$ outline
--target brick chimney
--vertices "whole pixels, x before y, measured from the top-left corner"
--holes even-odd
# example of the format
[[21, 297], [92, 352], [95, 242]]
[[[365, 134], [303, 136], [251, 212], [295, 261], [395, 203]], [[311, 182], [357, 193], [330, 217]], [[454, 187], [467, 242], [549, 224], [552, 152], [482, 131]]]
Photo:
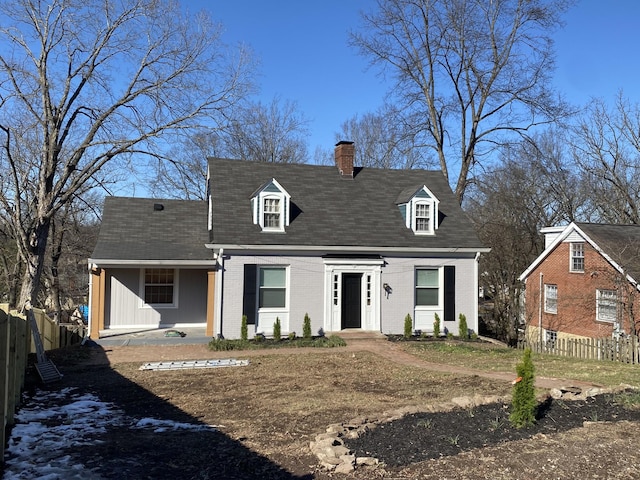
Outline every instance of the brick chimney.
[[335, 164], [343, 178], [353, 178], [354, 168], [354, 161], [355, 151], [354, 142], [348, 141], [340, 141], [335, 146]]

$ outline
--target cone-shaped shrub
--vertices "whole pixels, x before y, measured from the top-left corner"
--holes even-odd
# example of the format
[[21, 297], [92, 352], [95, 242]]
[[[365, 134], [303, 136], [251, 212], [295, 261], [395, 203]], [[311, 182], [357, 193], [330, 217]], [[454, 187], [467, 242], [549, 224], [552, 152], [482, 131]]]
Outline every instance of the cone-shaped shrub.
[[407, 314], [404, 321], [404, 338], [408, 339], [412, 336], [413, 328], [413, 324], [412, 317], [408, 314]]
[[242, 316], [241, 327], [241, 338], [244, 342], [248, 339], [248, 335], [247, 316], [245, 315]]
[[459, 337], [462, 339], [468, 339], [469, 337], [468, 327], [467, 322], [466, 316], [464, 314], [460, 314], [459, 317]]
[[525, 349], [522, 360], [516, 367], [517, 377], [514, 383], [512, 398], [512, 407], [509, 419], [512, 425], [517, 428], [530, 427], [536, 422], [537, 402], [535, 395], [535, 387], [534, 366], [531, 357], [531, 349]]
[[275, 341], [280, 341], [281, 339], [281, 324], [278, 316], [273, 326], [273, 337]]
[[436, 313], [434, 313], [435, 318], [433, 320], [433, 338], [436, 338], [440, 337], [440, 317], [441, 316]]
[[312, 337], [311, 325], [310, 318], [306, 312], [304, 319], [303, 326], [303, 338], [306, 339], [311, 339]]
[[433, 314], [435, 315], [433, 326], [433, 334], [434, 338], [439, 338], [441, 333], [440, 328], [440, 319], [439, 315], [437, 313]]

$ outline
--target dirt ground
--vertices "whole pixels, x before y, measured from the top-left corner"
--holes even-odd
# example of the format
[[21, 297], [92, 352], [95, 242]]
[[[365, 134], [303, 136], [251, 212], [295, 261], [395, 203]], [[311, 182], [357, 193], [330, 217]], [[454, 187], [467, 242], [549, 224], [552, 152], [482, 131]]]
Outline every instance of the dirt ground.
[[[351, 342], [348, 347], [329, 349], [304, 349], [239, 352], [210, 352], [205, 345], [104, 347], [84, 346], [50, 354], [64, 375], [63, 380], [46, 388], [73, 387], [113, 403], [134, 419], [149, 416], [184, 422], [198, 422], [219, 427], [217, 431], [191, 433], [169, 432], [161, 434], [136, 433], [126, 429], [105, 431], [101, 444], [87, 452], [72, 452], [77, 461], [96, 467], [104, 478], [175, 479], [315, 479], [343, 478], [364, 479], [573, 479], [634, 479], [640, 476], [640, 454], [636, 446], [640, 431], [639, 421], [600, 421], [573, 428], [547, 428], [525, 438], [486, 442], [483, 447], [461, 448], [464, 434], [458, 425], [468, 423], [469, 412], [458, 412], [457, 422], [449, 420], [450, 436], [440, 436], [438, 440], [412, 446], [419, 451], [438, 451], [436, 455], [383, 464], [373, 469], [365, 466], [346, 476], [324, 472], [309, 449], [309, 442], [330, 425], [405, 407], [425, 410], [460, 395], [509, 395], [513, 373], [492, 373], [421, 363], [391, 342], [377, 341]], [[249, 358], [248, 367], [188, 370], [150, 371], [138, 369], [143, 362], [213, 358]], [[484, 418], [477, 409], [478, 429], [489, 430], [499, 420], [491, 410]], [[374, 443], [389, 443], [394, 455], [403, 448], [397, 438], [406, 436], [396, 432], [385, 440], [383, 433]], [[605, 420], [605, 413], [591, 411], [582, 415], [587, 420]], [[538, 379], [542, 386], [557, 385], [558, 379]]]

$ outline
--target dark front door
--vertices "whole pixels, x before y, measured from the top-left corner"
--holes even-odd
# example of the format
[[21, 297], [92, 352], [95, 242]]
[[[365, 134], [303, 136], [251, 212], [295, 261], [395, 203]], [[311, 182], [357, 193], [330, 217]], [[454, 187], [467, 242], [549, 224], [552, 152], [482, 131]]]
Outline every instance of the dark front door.
[[361, 293], [362, 273], [343, 273], [342, 278], [342, 307], [341, 311], [342, 325], [342, 329], [349, 328], [361, 328], [361, 308], [362, 298]]

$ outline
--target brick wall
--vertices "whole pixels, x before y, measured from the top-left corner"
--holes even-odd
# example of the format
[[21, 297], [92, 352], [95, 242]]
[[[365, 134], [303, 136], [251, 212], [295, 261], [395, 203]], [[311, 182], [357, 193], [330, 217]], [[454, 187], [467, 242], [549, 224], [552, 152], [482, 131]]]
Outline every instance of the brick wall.
[[[623, 288], [617, 287], [621, 282], [621, 277], [605, 259], [589, 243], [584, 243], [584, 272], [570, 272], [570, 242], [560, 243], [556, 248], [527, 278], [525, 315], [527, 324], [572, 335], [587, 337], [607, 337], [613, 333], [613, 323], [596, 320], [596, 289], [618, 290], [618, 299], [624, 303], [626, 299], [625, 291], [630, 285], [626, 282], [622, 282]], [[557, 284], [558, 297], [557, 302], [557, 314], [544, 312], [544, 284]], [[626, 332], [631, 332], [629, 315], [622, 319]], [[635, 310], [640, 312], [638, 299], [635, 297]], [[540, 296], [540, 277], [542, 273], [542, 300]], [[619, 304], [618, 309], [624, 309]]]

